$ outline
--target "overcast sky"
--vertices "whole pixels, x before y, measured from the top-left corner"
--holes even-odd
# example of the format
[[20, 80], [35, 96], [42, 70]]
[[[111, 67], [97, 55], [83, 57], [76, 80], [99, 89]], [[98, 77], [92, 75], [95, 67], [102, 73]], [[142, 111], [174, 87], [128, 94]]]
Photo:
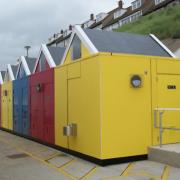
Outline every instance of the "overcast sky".
[[[23, 47], [26, 45], [31, 45], [30, 56], [37, 57], [41, 42], [42, 43], [46, 43], [49, 37], [63, 29], [67, 28], [70, 24], [74, 24], [81, 23], [87, 20], [91, 13], [97, 14], [101, 12], [107, 12], [113, 8], [117, 7], [117, 0], [84, 0], [86, 1], [80, 0], [0, 0], [0, 45], [1, 43], [0, 52], [0, 68], [1, 70], [5, 68], [5, 64], [9, 63], [14, 64], [20, 55], [26, 55], [25, 51]], [[124, 0], [124, 6], [128, 6], [132, 0]]]

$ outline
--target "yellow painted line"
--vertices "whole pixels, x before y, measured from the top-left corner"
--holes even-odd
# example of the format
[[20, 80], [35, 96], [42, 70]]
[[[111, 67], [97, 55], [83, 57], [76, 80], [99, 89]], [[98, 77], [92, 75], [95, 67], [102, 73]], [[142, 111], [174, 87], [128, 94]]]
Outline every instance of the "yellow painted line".
[[81, 178], [81, 180], [85, 180], [92, 175], [97, 171], [98, 167], [97, 166], [92, 169]]
[[170, 166], [166, 166], [164, 169], [164, 171], [161, 179], [164, 180], [168, 180], [168, 179], [170, 172], [170, 168], [171, 170]]
[[60, 169], [64, 169], [64, 168], [69, 166], [70, 165], [77, 160], [75, 159], [73, 159], [71, 160], [60, 167], [58, 168]]
[[60, 155], [60, 153], [58, 152], [52, 155], [43, 161], [48, 161]]
[[128, 176], [129, 175], [129, 171], [133, 168], [133, 163], [130, 163], [126, 169], [125, 169], [121, 175], [122, 176]]
[[12, 148], [13, 148], [21, 152], [26, 154], [34, 159], [39, 161], [45, 165], [61, 173], [66, 176], [67, 176], [73, 180], [77, 180], [77, 178], [62, 170], [47, 162], [42, 159], [39, 158], [30, 153], [23, 150], [11, 144], [4, 140], [0, 139], [0, 141], [6, 144]]

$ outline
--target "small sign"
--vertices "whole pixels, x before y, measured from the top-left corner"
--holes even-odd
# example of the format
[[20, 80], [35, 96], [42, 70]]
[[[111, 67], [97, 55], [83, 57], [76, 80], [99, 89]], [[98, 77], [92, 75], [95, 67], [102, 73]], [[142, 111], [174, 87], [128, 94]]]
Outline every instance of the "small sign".
[[172, 90], [176, 89], [176, 85], [168, 85], [167, 88]]

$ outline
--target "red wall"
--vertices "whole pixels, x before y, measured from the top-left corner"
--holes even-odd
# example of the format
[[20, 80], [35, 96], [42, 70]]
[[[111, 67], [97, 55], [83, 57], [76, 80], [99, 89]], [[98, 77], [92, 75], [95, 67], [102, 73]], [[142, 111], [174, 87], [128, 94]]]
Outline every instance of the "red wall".
[[1, 104], [2, 100], [1, 95], [1, 84], [0, 87], [0, 128], [1, 126], [1, 119], [2, 115], [1, 112], [2, 114], [1, 107], [2, 109]]
[[[54, 69], [50, 69], [45, 71], [34, 74], [30, 76], [30, 91], [29, 95], [30, 101], [30, 128], [31, 136], [35, 138], [43, 141], [49, 143], [54, 144], [55, 142], [54, 120]], [[42, 84], [42, 89], [39, 93], [36, 89], [38, 84]]]

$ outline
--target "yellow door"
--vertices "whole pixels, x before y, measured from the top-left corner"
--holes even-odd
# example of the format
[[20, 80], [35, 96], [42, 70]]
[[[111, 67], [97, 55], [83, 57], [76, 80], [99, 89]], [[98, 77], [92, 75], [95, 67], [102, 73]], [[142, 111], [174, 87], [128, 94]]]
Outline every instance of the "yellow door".
[[13, 130], [13, 126], [12, 109], [12, 82], [8, 82], [2, 85], [2, 127], [9, 130]]
[[56, 145], [64, 148], [68, 148], [68, 137], [63, 135], [63, 127], [67, 126], [67, 88], [67, 67], [65, 66], [63, 67], [55, 68], [55, 143]]
[[100, 149], [101, 149], [100, 122], [100, 91], [99, 64], [98, 60], [94, 57], [86, 60], [77, 62], [70, 65], [68, 65], [68, 125], [74, 125], [75, 134], [69, 136], [69, 149], [74, 151], [98, 158], [101, 158]]
[[[166, 128], [170, 128], [170, 129], [164, 129], [162, 135], [162, 143], [164, 144], [175, 143], [180, 142], [180, 131], [171, 130], [172, 127], [173, 128], [180, 128], [180, 75], [163, 74], [159, 74], [158, 76], [157, 74], [157, 106], [156, 106], [159, 110], [157, 113], [156, 119], [157, 119], [156, 123], [157, 127], [160, 127], [160, 117], [159, 112], [162, 112], [162, 127]], [[156, 136], [154, 140], [155, 141], [160, 143], [160, 139], [159, 128], [158, 128], [154, 131], [157, 131]], [[162, 110], [160, 109], [163, 108]]]

